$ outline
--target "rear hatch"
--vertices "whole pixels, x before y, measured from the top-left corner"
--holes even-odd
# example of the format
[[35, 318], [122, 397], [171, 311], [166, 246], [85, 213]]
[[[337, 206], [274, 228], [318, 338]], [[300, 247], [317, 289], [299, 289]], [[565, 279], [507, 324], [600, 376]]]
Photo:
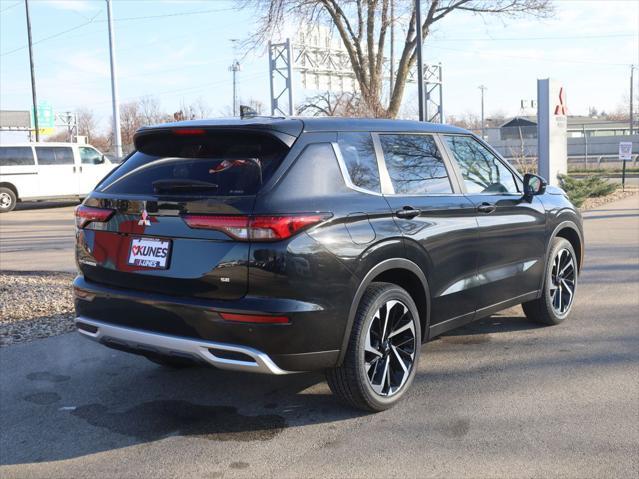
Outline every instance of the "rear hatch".
[[294, 138], [265, 132], [238, 131], [234, 129], [166, 128], [144, 132], [136, 138], [136, 152], [99, 184], [97, 188], [76, 212], [78, 265], [87, 280], [113, 286], [172, 295], [217, 299], [237, 299], [246, 294], [250, 244], [247, 229], [257, 193], [261, 187], [275, 172], [288, 152]]

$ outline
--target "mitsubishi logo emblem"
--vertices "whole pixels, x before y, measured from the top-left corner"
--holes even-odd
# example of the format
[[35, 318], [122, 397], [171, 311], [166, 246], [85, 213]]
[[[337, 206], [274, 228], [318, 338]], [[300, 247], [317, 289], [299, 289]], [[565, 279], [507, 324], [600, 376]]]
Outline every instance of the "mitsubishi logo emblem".
[[148, 214], [146, 210], [147, 209], [143, 209], [141, 215], [141, 219], [138, 221], [138, 225], [141, 226], [150, 226], [151, 224]]

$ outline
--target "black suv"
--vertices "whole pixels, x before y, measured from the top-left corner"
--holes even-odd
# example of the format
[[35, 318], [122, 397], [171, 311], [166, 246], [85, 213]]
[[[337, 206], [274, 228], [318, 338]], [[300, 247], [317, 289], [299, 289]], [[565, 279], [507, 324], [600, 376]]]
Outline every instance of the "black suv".
[[141, 129], [135, 136], [135, 152], [107, 176], [76, 211], [78, 276], [74, 283], [78, 332], [111, 347], [140, 354], [164, 365], [181, 366], [197, 361], [228, 369], [276, 374], [325, 369], [331, 390], [348, 404], [375, 412], [390, 407], [407, 391], [416, 373], [421, 344], [451, 329], [521, 302], [527, 317], [545, 324], [558, 324], [570, 314], [584, 251], [581, 217], [560, 189], [549, 187], [537, 175], [520, 176], [488, 146], [466, 130], [448, 126], [397, 120], [257, 118], [242, 120], [180, 122]]

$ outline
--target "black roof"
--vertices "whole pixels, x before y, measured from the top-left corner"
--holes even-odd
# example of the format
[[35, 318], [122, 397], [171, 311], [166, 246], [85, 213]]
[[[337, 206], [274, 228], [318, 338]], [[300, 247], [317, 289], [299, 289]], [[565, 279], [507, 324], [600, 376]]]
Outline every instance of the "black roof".
[[241, 128], [261, 130], [274, 130], [298, 137], [301, 132], [344, 131], [415, 132], [446, 133], [468, 133], [467, 130], [453, 126], [408, 120], [323, 117], [265, 117], [259, 116], [245, 119], [228, 118], [182, 121], [156, 125], [142, 128], [140, 132], [157, 129], [174, 128], [208, 128], [212, 127], [229, 128]]

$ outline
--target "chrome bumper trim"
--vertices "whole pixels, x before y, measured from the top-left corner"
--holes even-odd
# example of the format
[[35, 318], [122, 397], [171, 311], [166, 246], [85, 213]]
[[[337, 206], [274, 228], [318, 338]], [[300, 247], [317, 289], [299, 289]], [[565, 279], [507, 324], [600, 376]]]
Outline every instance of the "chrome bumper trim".
[[[77, 332], [90, 339], [100, 342], [112, 342], [136, 349], [170, 355], [186, 355], [200, 359], [220, 369], [254, 372], [268, 374], [280, 375], [292, 373], [278, 367], [267, 354], [250, 347], [185, 338], [143, 331], [114, 325], [96, 321], [82, 317], [75, 318], [76, 328], [80, 322], [98, 329], [94, 332], [90, 332], [84, 329], [77, 328]], [[212, 349], [240, 353], [249, 357], [254, 361], [245, 361], [218, 357], [209, 350]]]

